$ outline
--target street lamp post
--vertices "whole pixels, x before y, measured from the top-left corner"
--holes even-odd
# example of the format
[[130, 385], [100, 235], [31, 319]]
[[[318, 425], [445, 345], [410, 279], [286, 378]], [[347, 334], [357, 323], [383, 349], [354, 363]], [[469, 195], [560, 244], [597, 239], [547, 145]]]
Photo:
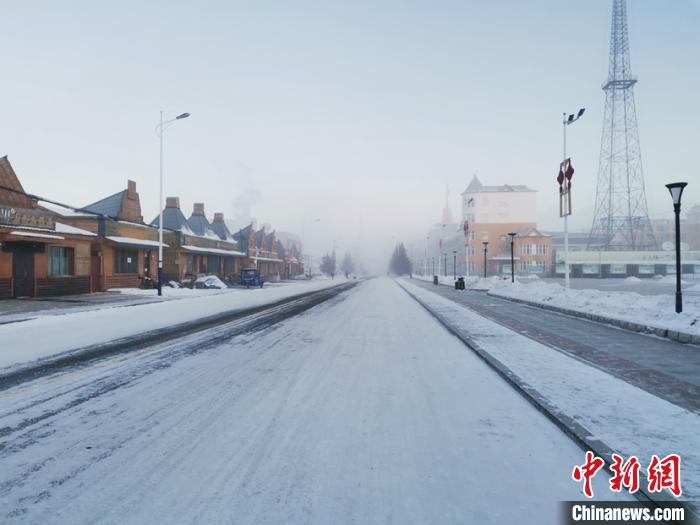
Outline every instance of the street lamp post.
[[443, 276], [446, 277], [447, 277], [447, 252], [444, 252], [443, 255]]
[[456, 257], [457, 251], [455, 250], [453, 250], [453, 277], [456, 282]]
[[681, 198], [685, 187], [687, 186], [687, 182], [680, 182], [676, 183], [671, 183], [666, 185], [672, 197], [673, 201], [675, 217], [676, 260], [676, 286], [675, 309], [676, 313], [682, 313], [682, 303], [681, 280], [682, 275], [681, 256], [680, 223]]
[[517, 234], [515, 232], [511, 232], [507, 234], [510, 238], [510, 242], [511, 262], [511, 280], [513, 284], [514, 282], [514, 239]]
[[163, 272], [163, 133], [167, 125], [179, 120], [189, 117], [190, 113], [182, 113], [173, 119], [166, 121], [163, 120], [163, 112], [161, 109], [160, 114], [160, 122], [156, 129], [160, 144], [159, 145], [160, 172], [159, 177], [159, 235], [158, 258], [158, 279], [157, 290], [158, 296], [162, 296]]
[[[563, 213], [564, 217], [564, 254], [565, 276], [565, 288], [569, 290], [570, 284], [570, 276], [568, 258], [568, 217], [571, 213], [568, 202], [570, 202], [568, 196], [564, 201], [564, 205], [566, 208]], [[563, 163], [566, 163], [567, 158], [566, 149], [566, 132], [567, 126], [572, 124], [582, 117], [585, 111], [585, 108], [581, 108], [577, 114], [569, 114], [567, 119], [567, 113], [563, 113]]]
[[489, 241], [483, 241], [484, 264], [484, 278], [488, 277], [487, 276], [487, 254]]

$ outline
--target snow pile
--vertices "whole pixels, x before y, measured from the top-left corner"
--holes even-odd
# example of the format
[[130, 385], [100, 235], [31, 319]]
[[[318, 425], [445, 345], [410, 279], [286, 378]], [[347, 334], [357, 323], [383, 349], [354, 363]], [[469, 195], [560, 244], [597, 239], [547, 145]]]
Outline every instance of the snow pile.
[[[226, 312], [241, 310], [266, 305], [301, 294], [331, 287], [340, 283], [328, 280], [315, 280], [276, 287], [250, 290], [194, 290], [200, 294], [178, 300], [152, 302], [125, 307], [104, 308], [57, 315], [45, 315], [21, 322], [9, 323], [0, 325], [0, 369], [84, 347], [102, 343]], [[185, 293], [193, 290], [163, 288], [164, 293]], [[147, 290], [150, 294], [155, 294], [155, 290]]]
[[197, 278], [196, 283], [200, 283], [200, 286], [207, 289], [226, 289], [228, 286], [215, 275], [209, 275]]
[[113, 288], [108, 290], [108, 292], [115, 292], [125, 295], [129, 295], [145, 297], [153, 297], [154, 300], [165, 300], [172, 299], [191, 298], [201, 296], [209, 296], [217, 294], [236, 292], [239, 290], [225, 287], [221, 289], [213, 288], [209, 289], [205, 288], [189, 288], [180, 286], [172, 288], [170, 284], [162, 287], [162, 296], [158, 298], [156, 289], [122, 288]]
[[642, 295], [634, 292], [618, 291], [614, 292], [588, 289], [573, 289], [567, 290], [559, 284], [538, 281], [526, 283], [493, 282], [489, 293], [504, 297], [523, 300], [616, 319], [660, 329], [687, 333], [700, 336], [700, 296], [684, 296], [683, 313], [675, 314], [675, 298], [674, 294], [660, 295]]
[[641, 282], [643, 281], [639, 278], [634, 276], [629, 276], [623, 280], [627, 284], [636, 284]]

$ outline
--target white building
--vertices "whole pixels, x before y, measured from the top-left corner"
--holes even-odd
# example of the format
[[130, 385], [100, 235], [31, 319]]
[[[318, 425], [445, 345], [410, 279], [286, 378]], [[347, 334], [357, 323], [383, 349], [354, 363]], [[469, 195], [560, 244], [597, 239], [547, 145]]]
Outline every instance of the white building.
[[462, 219], [471, 224], [477, 223], [482, 224], [524, 223], [535, 224], [537, 219], [537, 191], [522, 185], [512, 185], [488, 186], [483, 185], [475, 175], [466, 189], [462, 194]]

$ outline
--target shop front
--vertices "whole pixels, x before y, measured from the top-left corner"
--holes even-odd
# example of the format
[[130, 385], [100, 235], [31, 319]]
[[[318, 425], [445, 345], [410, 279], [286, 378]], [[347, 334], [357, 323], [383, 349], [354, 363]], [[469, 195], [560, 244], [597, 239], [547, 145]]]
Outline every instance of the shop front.
[[[28, 209], [0, 207], [5, 214], [11, 212], [16, 218], [11, 225], [7, 219], [0, 223], [0, 298], [41, 297], [90, 292], [90, 247], [94, 234], [56, 222], [54, 217], [47, 213]], [[24, 222], [28, 216], [33, 218], [35, 225], [29, 226]], [[37, 225], [38, 219], [42, 220], [44, 224]]]

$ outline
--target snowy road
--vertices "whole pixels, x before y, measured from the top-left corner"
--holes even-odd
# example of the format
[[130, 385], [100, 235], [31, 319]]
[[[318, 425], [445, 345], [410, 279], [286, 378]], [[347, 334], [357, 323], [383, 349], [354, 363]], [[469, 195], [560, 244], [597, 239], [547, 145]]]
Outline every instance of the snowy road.
[[[267, 331], [242, 334], [224, 343], [208, 344], [205, 333], [145, 351], [112, 358], [95, 365], [0, 392], [0, 521], [23, 523], [417, 523], [556, 523], [559, 501], [583, 498], [570, 476], [573, 465], [582, 462], [584, 453], [393, 282], [371, 280]], [[605, 476], [598, 474], [593, 489], [604, 499], [612, 499]]]

